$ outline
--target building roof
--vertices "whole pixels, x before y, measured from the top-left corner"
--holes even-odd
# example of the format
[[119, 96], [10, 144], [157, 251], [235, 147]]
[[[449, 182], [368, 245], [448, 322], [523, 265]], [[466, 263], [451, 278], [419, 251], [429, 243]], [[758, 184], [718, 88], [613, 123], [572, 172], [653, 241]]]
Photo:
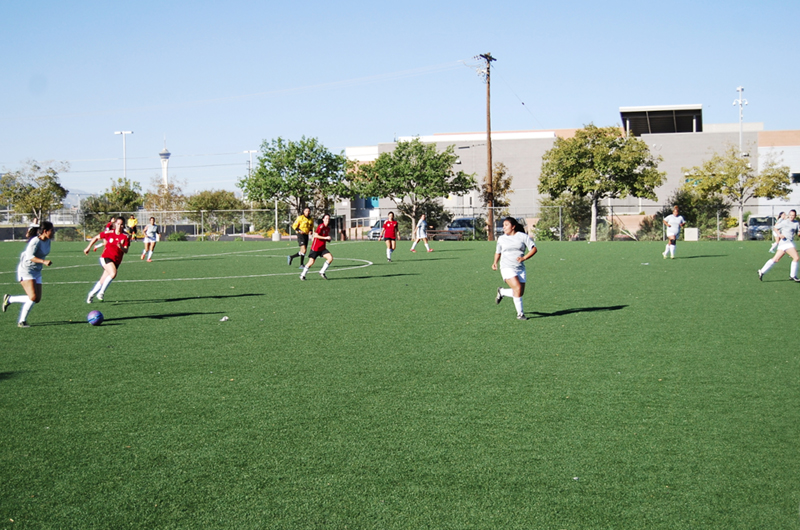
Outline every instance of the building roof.
[[702, 132], [702, 105], [695, 105], [654, 106], [634, 107], [619, 107], [623, 127], [636, 137], [645, 134], [682, 133]]

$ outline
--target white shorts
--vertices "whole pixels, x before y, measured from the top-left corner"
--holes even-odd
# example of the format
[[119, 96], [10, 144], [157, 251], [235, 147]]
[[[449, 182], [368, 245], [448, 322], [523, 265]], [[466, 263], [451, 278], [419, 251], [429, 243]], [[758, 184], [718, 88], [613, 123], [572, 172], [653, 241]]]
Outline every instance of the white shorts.
[[152, 238], [145, 237], [143, 241], [145, 243], [156, 243], [158, 239]]
[[18, 268], [17, 275], [18, 281], [33, 280], [37, 284], [42, 284], [42, 280], [41, 271], [31, 271], [27, 269]]
[[778, 242], [777, 250], [780, 251], [787, 251], [787, 250], [795, 248], [793, 241], [789, 240], [782, 240]]
[[675, 233], [671, 233], [667, 232], [667, 239], [673, 239], [673, 238], [677, 240], [679, 236], [680, 232]]
[[526, 272], [524, 269], [520, 271], [516, 269], [505, 268], [501, 268], [501, 275], [504, 281], [505, 280], [516, 277], [519, 279], [520, 283], [526, 283]]
[[427, 239], [427, 232], [425, 231], [417, 231], [416, 236], [414, 236], [418, 239]]

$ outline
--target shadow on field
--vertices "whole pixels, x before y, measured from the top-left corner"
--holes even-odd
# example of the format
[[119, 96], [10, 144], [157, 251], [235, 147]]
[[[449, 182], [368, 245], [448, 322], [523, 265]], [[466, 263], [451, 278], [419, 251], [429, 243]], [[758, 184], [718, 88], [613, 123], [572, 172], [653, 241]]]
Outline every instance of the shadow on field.
[[103, 325], [109, 325], [109, 323], [140, 319], [148, 319], [161, 320], [171, 318], [204, 315], [218, 315], [223, 313], [221, 312], [180, 312], [178, 313], [155, 314], [147, 315], [139, 315], [126, 317], [112, 318], [108, 318], [104, 320]]
[[536, 312], [526, 312], [526, 314], [533, 315], [537, 318], [560, 316], [576, 313], [588, 312], [607, 311], [617, 311], [629, 307], [626, 305], [618, 305], [616, 306], [597, 307], [577, 308], [567, 309], [550, 313]]
[[329, 277], [327, 281], [338, 281], [359, 280], [364, 279], [387, 278], [393, 277], [412, 276], [418, 276], [418, 273], [397, 273], [395, 274], [379, 274], [364, 276], [356, 276], [344, 278]]
[[685, 256], [680, 256], [675, 259], [688, 259], [707, 258], [728, 257], [728, 255], [722, 254], [717, 254], [715, 255], [707, 255]]
[[18, 376], [22, 372], [0, 372], [0, 381], [11, 379]]
[[222, 299], [246, 297], [259, 296], [265, 296], [265, 294], [251, 293], [245, 293], [243, 294], [219, 295], [193, 296], [176, 298], [143, 299], [145, 300], [125, 300], [115, 301], [114, 304], [132, 304], [153, 303], [176, 302], [206, 299]]

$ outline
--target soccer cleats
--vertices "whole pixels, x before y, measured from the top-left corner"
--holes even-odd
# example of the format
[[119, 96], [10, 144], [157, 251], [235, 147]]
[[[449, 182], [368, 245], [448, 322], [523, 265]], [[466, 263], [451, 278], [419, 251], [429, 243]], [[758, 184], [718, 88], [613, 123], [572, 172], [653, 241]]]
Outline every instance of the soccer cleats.
[[495, 300], [496, 304], [500, 304], [500, 303], [504, 297], [501, 293], [501, 288], [498, 288], [497, 290], [497, 294]]
[[516, 318], [518, 319], [516, 320], [528, 320], [528, 316], [527, 318], [523, 313], [519, 313]]
[[8, 294], [4, 294], [2, 304], [2, 312], [6, 312], [10, 304], [9, 299], [10, 299], [10, 295]]
[[22, 321], [18, 323], [18, 327], [21, 328], [29, 328], [30, 326], [26, 321]]

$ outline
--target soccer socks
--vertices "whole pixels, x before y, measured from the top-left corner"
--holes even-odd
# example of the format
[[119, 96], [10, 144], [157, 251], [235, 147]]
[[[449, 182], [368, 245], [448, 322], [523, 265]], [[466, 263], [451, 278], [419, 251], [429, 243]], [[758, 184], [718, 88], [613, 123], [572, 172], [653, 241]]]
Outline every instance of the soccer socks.
[[674, 257], [675, 253], [676, 246], [674, 245], [668, 245], [668, 249], [671, 257]]
[[501, 288], [499, 291], [502, 296], [505, 297], [513, 297], [513, 290], [509, 288]]
[[796, 261], [792, 261], [791, 264], [790, 274], [792, 278], [797, 278], [798, 266], [798, 262]]
[[[524, 314], [523, 309], [523, 302], [521, 297], [513, 297], [514, 306], [515, 306], [518, 315]], [[502, 289], [501, 292], [503, 291]]]
[[[415, 241], [412, 245], [411, 249], [412, 251], [416, 249], [415, 248], [418, 242], [418, 241], [419, 240]], [[427, 245], [426, 246], [427, 248]]]
[[18, 322], [21, 323], [27, 321], [27, 317], [30, 311], [35, 304], [35, 303], [26, 296], [24, 297], [27, 301], [23, 305], [21, 309]]
[[320, 271], [320, 274], [324, 274], [328, 268], [330, 264], [326, 261], [323, 265]]
[[309, 267], [308, 266], [304, 266], [303, 271], [302, 270], [300, 277], [304, 279], [309, 269]]
[[388, 260], [392, 260], [391, 259], [392, 250], [389, 248], [387, 248], [386, 252], [386, 256]]
[[775, 262], [771, 259], [765, 263], [765, 264], [759, 271], [762, 275], [765, 274], [774, 266]]
[[153, 254], [153, 250], [149, 251], [147, 255], [147, 259], [150, 260]]
[[427, 242], [424, 243], [426, 250], [430, 251], [430, 248]]
[[90, 292], [88, 296], [90, 298], [97, 294], [101, 289], [103, 285], [103, 283], [99, 281], [95, 284], [95, 285]]

